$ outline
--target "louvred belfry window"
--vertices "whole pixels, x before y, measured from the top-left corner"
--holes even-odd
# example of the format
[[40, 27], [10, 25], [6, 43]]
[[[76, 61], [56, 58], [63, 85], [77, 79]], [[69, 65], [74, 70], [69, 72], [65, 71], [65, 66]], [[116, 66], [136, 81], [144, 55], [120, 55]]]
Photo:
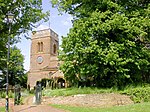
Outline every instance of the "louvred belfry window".
[[53, 47], [53, 53], [56, 54], [57, 48], [56, 49], [56, 44], [54, 44]]
[[37, 47], [37, 51], [39, 52], [43, 52], [43, 42], [38, 42]]
[[40, 46], [41, 48], [40, 49], [42, 53], [43, 51], [43, 43], [42, 41]]
[[40, 43], [38, 41], [37, 50], [39, 53], [40, 51]]

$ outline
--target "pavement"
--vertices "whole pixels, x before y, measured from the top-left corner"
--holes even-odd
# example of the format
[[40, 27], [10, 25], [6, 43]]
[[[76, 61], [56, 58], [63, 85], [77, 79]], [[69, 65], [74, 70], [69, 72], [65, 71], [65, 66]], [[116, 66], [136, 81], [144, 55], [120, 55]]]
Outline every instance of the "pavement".
[[66, 112], [66, 111], [54, 108], [48, 105], [17, 105], [19, 106], [14, 106], [14, 109], [13, 107], [12, 112]]
[[[14, 107], [14, 100], [13, 99], [9, 99], [9, 107], [11, 111], [9, 112], [66, 112], [66, 111], [58, 109], [55, 108], [47, 104], [43, 104], [43, 103], [39, 105], [36, 105], [32, 103], [33, 101], [33, 96], [28, 96], [30, 97], [27, 97], [23, 103], [25, 104], [21, 105], [15, 105]], [[5, 107], [5, 101], [6, 103], [5, 99], [0, 99], [0, 107]]]
[[43, 103], [42, 101], [41, 105], [37, 105], [33, 104], [33, 96], [30, 96], [25, 98], [23, 104], [25, 105], [17, 105], [13, 106], [11, 110], [13, 111], [11, 112], [66, 112], [66, 111], [58, 109], [55, 108], [47, 104], [43, 104]]
[[23, 104], [25, 105], [16, 105], [11, 108], [12, 112], [66, 112], [63, 110], [57, 109], [47, 104], [43, 104], [43, 102], [39, 105], [37, 105], [33, 104], [33, 96], [30, 96], [25, 98]]

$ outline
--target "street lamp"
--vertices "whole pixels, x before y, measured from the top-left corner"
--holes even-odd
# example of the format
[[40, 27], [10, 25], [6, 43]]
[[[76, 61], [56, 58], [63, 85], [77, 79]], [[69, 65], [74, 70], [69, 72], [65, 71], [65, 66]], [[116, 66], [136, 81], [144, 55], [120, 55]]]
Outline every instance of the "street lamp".
[[9, 30], [8, 34], [9, 32], [8, 36], [8, 40], [7, 44], [8, 48], [7, 55], [7, 67], [6, 80], [6, 112], [9, 112], [9, 98], [8, 94], [9, 84], [9, 78], [8, 80], [9, 76], [9, 63], [10, 49], [10, 39], [11, 27], [12, 21], [13, 23], [14, 14], [13, 14], [10, 12], [9, 12], [6, 14], [7, 18], [7, 25], [9, 26]]

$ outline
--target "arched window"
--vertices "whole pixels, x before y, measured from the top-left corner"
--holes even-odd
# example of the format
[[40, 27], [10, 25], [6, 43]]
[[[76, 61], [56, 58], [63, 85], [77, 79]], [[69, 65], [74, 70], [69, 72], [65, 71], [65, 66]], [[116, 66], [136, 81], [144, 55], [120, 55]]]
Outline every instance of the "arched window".
[[41, 46], [40, 51], [43, 52], [43, 42], [41, 42], [40, 48]]
[[43, 52], [43, 42], [38, 42], [37, 47], [37, 51], [39, 52]]
[[53, 53], [56, 54], [57, 48], [55, 43], [53, 46]]
[[40, 43], [38, 41], [37, 50], [39, 53], [40, 51]]

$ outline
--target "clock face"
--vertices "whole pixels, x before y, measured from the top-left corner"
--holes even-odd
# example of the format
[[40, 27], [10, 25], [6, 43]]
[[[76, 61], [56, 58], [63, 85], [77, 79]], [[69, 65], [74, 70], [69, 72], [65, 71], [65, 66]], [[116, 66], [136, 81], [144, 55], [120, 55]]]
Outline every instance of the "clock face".
[[40, 65], [43, 61], [43, 57], [42, 56], [38, 56], [37, 59], [37, 61]]

